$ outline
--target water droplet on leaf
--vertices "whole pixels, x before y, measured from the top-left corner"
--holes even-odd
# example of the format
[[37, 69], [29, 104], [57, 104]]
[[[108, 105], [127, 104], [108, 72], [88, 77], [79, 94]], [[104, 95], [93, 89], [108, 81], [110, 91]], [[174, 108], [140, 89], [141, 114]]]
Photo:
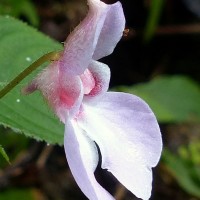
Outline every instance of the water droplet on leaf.
[[31, 62], [32, 60], [30, 57], [26, 57], [26, 61]]

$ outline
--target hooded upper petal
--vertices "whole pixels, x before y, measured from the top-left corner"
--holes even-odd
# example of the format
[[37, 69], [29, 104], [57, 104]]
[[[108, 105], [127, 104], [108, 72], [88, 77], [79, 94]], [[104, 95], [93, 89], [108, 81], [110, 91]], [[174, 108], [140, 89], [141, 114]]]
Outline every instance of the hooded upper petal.
[[65, 71], [71, 75], [79, 75], [83, 73], [90, 63], [92, 58], [97, 59], [107, 55], [111, 54], [120, 38], [122, 36], [125, 24], [125, 20], [122, 8], [120, 3], [118, 2], [112, 5], [108, 5], [99, 0], [88, 0], [89, 9], [88, 13], [86, 17], [74, 30], [68, 37], [65, 42], [64, 49], [64, 53], [62, 59], [61, 59], [63, 71]]
[[91, 200], [114, 200], [114, 199], [96, 180], [94, 174], [98, 161], [98, 154], [97, 149], [94, 142], [89, 138], [88, 137], [83, 130], [79, 128], [75, 120], [69, 121], [69, 119], [66, 123], [65, 130], [65, 136], [64, 143], [65, 151], [68, 163], [72, 173], [78, 185], [84, 194]]
[[125, 28], [125, 19], [121, 3], [119, 2], [114, 3], [116, 4], [109, 5], [109, 9], [106, 16], [101, 32], [99, 36], [97, 44], [93, 57], [93, 59], [97, 60], [108, 55], [112, 53], [115, 47], [121, 38], [123, 34], [123, 32]]
[[66, 71], [68, 74], [73, 75], [78, 75], [83, 74], [83, 73], [90, 63], [96, 47], [99, 36], [105, 20], [107, 13], [108, 9], [108, 5], [104, 3], [99, 0], [88, 0], [89, 10], [87, 15], [84, 20], [80, 23], [68, 37], [66, 41], [65, 42], [64, 49], [64, 53], [62, 59], [61, 59], [63, 71]]
[[156, 165], [160, 157], [162, 145], [161, 136], [159, 128], [156, 119], [154, 115], [146, 103], [137, 97], [129, 94], [108, 92], [98, 101], [83, 104], [83, 110], [78, 120], [79, 125], [86, 131], [89, 137], [99, 145], [102, 156], [102, 167], [109, 171], [126, 187], [138, 197], [144, 199], [149, 199], [151, 194], [152, 174], [151, 168]]

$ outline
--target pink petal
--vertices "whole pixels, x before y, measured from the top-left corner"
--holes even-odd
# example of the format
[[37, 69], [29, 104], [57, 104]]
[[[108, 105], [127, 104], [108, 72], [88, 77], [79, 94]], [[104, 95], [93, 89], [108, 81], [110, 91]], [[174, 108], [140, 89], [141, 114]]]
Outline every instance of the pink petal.
[[60, 119], [61, 121], [65, 122], [66, 111], [70, 111], [70, 116], [73, 115], [78, 112], [83, 98], [82, 84], [80, 78], [77, 76], [72, 77], [62, 73], [60, 70], [60, 63], [58, 62], [53, 62], [39, 74], [37, 76], [24, 90], [26, 93], [34, 92], [31, 90], [36, 89], [40, 90], [47, 101], [48, 103], [52, 108]]
[[120, 2], [117, 2], [117, 3], [110, 5], [109, 4], [109, 9], [102, 29], [99, 37], [98, 41], [93, 57], [93, 59], [97, 60], [108, 55], [112, 53], [115, 47], [121, 38], [123, 34], [123, 32], [125, 28], [125, 19], [123, 11], [123, 9]]
[[32, 93], [36, 91], [37, 89], [37, 82], [34, 80], [32, 80], [29, 84], [22, 88], [22, 91], [21, 89], [22, 94], [27, 95]]
[[93, 100], [100, 97], [102, 95], [106, 92], [107, 92], [109, 86], [110, 78], [110, 71], [109, 67], [105, 64], [97, 61], [92, 61], [89, 66], [88, 69], [92, 75], [94, 80], [95, 84], [92, 90], [88, 94], [84, 96], [84, 100]]
[[123, 185], [138, 197], [144, 199], [149, 199], [151, 194], [152, 174], [151, 168], [157, 164], [160, 157], [162, 145], [161, 135], [156, 118], [146, 103], [139, 98], [130, 94], [120, 93], [108, 92], [95, 104], [84, 104], [82, 115], [79, 116], [78, 123], [87, 133], [87, 135], [99, 145], [102, 156], [102, 168], [108, 169]]
[[76, 122], [75, 121], [69, 122], [71, 121], [67, 121], [65, 128], [65, 136], [64, 143], [65, 151], [68, 163], [72, 173], [78, 185], [82, 191], [87, 197], [88, 199], [95, 200], [114, 200], [114, 198], [103, 188], [99, 185], [94, 176], [94, 172], [96, 168], [98, 161], [98, 154], [97, 149], [94, 142], [84, 134], [86, 133], [78, 127]]
[[66, 74], [74, 75], [78, 75], [83, 74], [83, 73], [88, 66], [91, 61], [102, 27], [108, 10], [108, 6], [104, 3], [98, 0], [88, 0], [89, 8], [88, 14], [85, 18], [74, 30], [68, 37], [65, 43], [63, 57], [61, 61], [62, 63], [62, 69], [68, 73]]
[[83, 74], [80, 75], [81, 80], [83, 85], [84, 93], [85, 94], [89, 94], [91, 91], [95, 86], [95, 81], [93, 76], [91, 72], [89, 71], [91, 70], [86, 69]]

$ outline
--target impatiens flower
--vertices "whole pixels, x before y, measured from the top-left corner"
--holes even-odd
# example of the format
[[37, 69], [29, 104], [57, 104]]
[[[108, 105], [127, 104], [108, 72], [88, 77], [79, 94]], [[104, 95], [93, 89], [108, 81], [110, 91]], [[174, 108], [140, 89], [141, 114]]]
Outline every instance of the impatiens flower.
[[72, 173], [78, 185], [84, 194], [91, 200], [109, 200], [114, 199], [95, 179], [94, 172], [97, 166], [99, 159], [96, 143], [100, 150], [102, 157], [101, 167], [109, 171], [129, 190], [138, 197], [147, 200], [151, 196], [152, 172], [152, 167], [156, 166], [160, 157], [162, 145], [161, 136], [158, 124], [154, 115], [146, 103], [138, 97], [130, 94], [115, 92], [107, 92], [109, 86], [110, 76], [110, 71], [107, 65], [97, 61], [99, 59], [112, 53], [116, 45], [122, 36], [125, 25], [125, 20], [121, 4], [118, 2], [109, 6], [99, 0], [88, 0], [89, 10], [86, 17], [75, 29], [68, 37], [64, 45], [64, 50], [59, 60], [53, 62], [26, 87], [26, 92], [30, 93], [37, 89], [40, 90], [43, 95], [56, 114], [65, 125], [64, 147], [68, 163]]

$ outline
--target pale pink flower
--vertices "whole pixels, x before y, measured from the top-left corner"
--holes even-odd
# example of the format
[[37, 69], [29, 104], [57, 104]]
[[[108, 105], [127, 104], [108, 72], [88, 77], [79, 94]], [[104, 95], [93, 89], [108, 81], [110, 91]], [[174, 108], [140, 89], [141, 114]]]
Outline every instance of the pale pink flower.
[[156, 166], [159, 160], [161, 152], [162, 144], [161, 136], [158, 124], [154, 115], [147, 104], [139, 98], [130, 94], [115, 92], [107, 92], [109, 86], [110, 76], [110, 71], [107, 65], [97, 61], [95, 61], [112, 53], [116, 45], [122, 36], [125, 25], [125, 20], [121, 4], [118, 2], [109, 6], [99, 0], [88, 0], [89, 10], [86, 17], [75, 29], [69, 36], [65, 42], [63, 54], [59, 60], [53, 62], [40, 74], [33, 81], [26, 89], [26, 92], [32, 92], [36, 89], [40, 90], [49, 104], [60, 119], [65, 124], [64, 145], [68, 163], [74, 177], [78, 185], [84, 194], [91, 200], [107, 200], [114, 199], [95, 179], [94, 172], [99, 161], [99, 157], [96, 145], [98, 145], [102, 156], [102, 168], [106, 169], [110, 172], [129, 190], [138, 197], [147, 200], [151, 196], [152, 178], [152, 167]]

